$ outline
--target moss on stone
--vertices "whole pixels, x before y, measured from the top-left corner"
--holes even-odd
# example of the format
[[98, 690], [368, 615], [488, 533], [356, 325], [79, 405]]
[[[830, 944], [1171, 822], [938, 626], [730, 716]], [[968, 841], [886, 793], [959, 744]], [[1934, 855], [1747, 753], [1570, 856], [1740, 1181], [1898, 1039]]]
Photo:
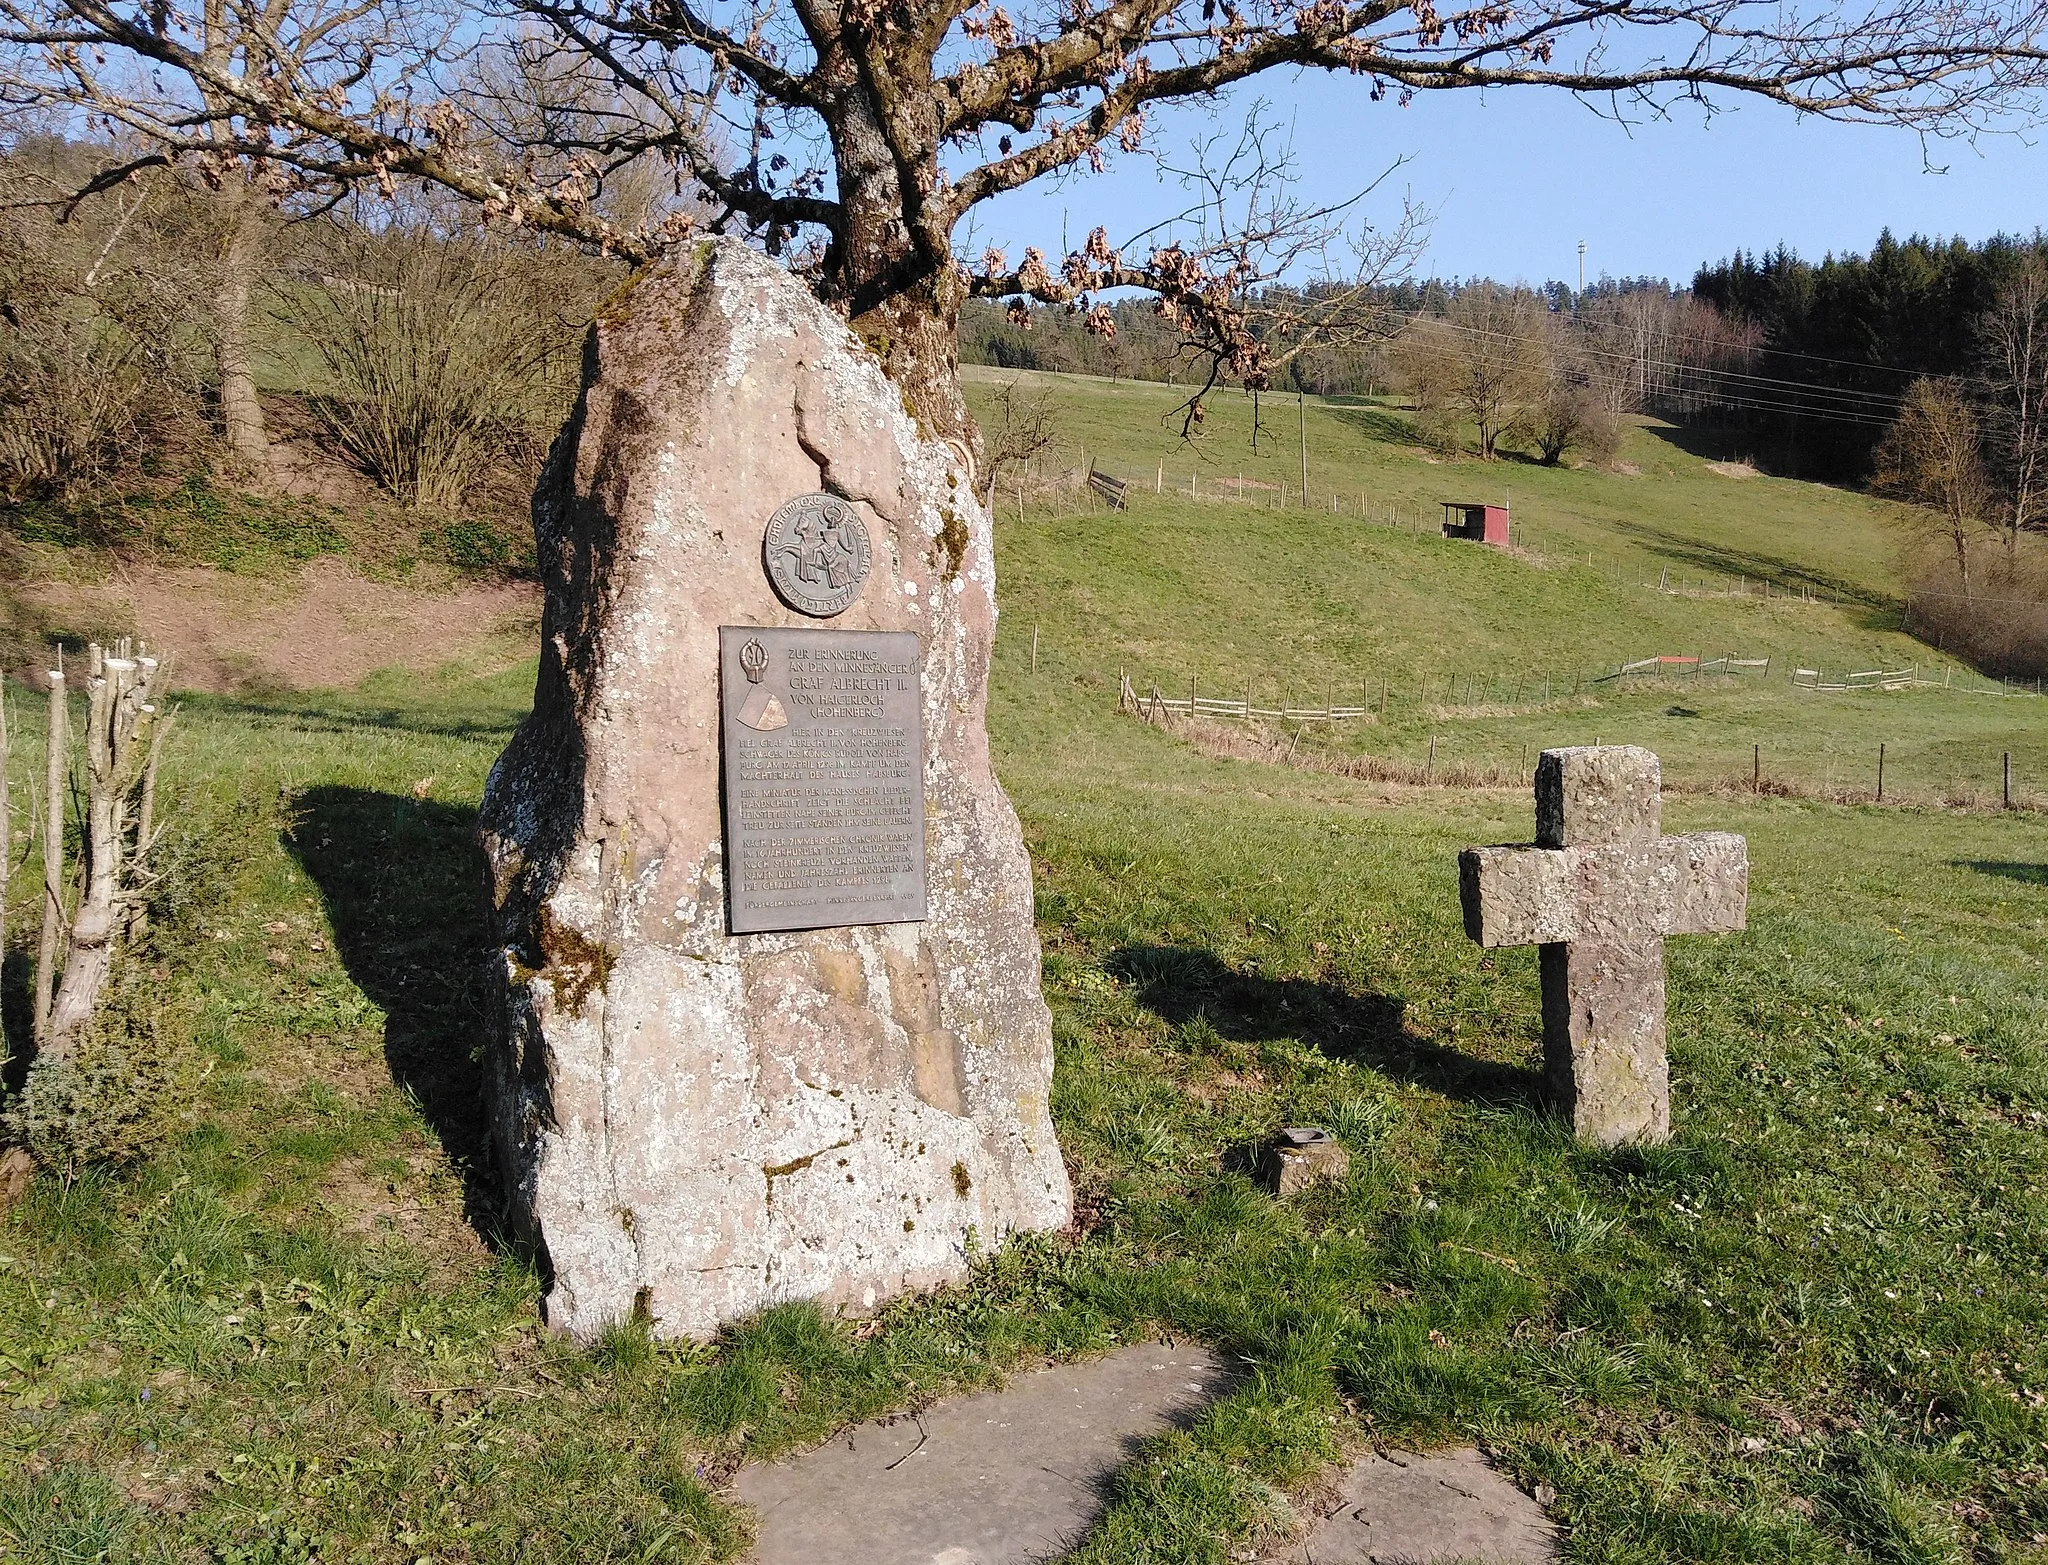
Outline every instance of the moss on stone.
[[549, 907], [543, 906], [536, 921], [536, 940], [542, 960], [539, 973], [550, 981], [561, 1004], [573, 1015], [581, 1015], [585, 1001], [592, 992], [604, 990], [616, 959], [616, 952], [556, 918]]

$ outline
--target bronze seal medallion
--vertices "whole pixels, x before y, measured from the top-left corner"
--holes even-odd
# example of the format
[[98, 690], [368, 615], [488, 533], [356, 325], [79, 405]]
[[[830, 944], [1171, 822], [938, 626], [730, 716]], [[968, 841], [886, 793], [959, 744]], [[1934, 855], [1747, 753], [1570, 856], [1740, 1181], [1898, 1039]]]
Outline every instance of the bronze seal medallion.
[[763, 543], [764, 568], [776, 593], [787, 606], [807, 616], [823, 618], [840, 614], [858, 598], [871, 565], [870, 541], [864, 524], [853, 506], [831, 495], [815, 493], [795, 497], [780, 507], [768, 521]]

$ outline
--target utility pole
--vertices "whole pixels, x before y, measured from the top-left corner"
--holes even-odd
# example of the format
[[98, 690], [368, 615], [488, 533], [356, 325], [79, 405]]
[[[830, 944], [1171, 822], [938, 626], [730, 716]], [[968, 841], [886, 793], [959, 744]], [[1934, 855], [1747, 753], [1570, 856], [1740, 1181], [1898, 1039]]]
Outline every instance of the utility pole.
[[1305, 391], [1298, 390], [1298, 409], [1300, 425], [1301, 479], [1303, 507], [1307, 507], [1309, 498], [1308, 477], [1308, 460], [1305, 425]]

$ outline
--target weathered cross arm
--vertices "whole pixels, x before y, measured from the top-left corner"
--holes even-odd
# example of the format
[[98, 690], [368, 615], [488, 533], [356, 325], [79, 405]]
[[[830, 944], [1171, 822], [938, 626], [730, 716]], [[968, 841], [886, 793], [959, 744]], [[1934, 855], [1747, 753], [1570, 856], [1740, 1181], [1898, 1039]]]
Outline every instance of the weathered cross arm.
[[1558, 943], [1573, 939], [1577, 928], [1576, 853], [1569, 849], [1545, 849], [1524, 844], [1464, 849], [1460, 855], [1460, 885], [1467, 936], [1484, 947]]
[[1666, 915], [1662, 934], [1738, 933], [1746, 928], [1748, 869], [1746, 838], [1736, 833], [1704, 832], [1663, 838], [1660, 842], [1661, 874], [1669, 890], [1659, 901]]
[[1535, 791], [1537, 844], [1466, 849], [1459, 860], [1466, 932], [1483, 947], [1536, 944], [1540, 952], [1545, 1069], [1554, 1101], [1571, 1116], [1576, 1135], [1598, 1145], [1665, 1140], [1670, 1130], [1663, 942], [1668, 935], [1735, 932], [1745, 928], [1748, 873], [1746, 840], [1733, 833], [1661, 834], [1661, 770], [1654, 752], [1630, 746], [1547, 749], [1538, 762]]
[[[1552, 849], [1524, 844], [1463, 849], [1460, 856], [1460, 886], [1467, 936], [1485, 948], [1566, 942], [1578, 936], [1582, 851], [1574, 848]], [[1747, 865], [1746, 838], [1734, 833], [1705, 832], [1659, 838], [1653, 870], [1660, 892], [1651, 901], [1659, 935], [1738, 932], [1746, 928]]]

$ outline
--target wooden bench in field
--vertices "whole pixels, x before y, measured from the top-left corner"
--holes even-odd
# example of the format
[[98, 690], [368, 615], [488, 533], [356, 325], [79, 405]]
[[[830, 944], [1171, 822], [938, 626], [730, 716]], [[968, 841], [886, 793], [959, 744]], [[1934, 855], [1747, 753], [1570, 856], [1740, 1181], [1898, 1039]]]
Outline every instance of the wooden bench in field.
[[1113, 509], [1120, 511], [1126, 509], [1126, 481], [1102, 473], [1091, 465], [1087, 480], [1090, 487], [1109, 501]]

